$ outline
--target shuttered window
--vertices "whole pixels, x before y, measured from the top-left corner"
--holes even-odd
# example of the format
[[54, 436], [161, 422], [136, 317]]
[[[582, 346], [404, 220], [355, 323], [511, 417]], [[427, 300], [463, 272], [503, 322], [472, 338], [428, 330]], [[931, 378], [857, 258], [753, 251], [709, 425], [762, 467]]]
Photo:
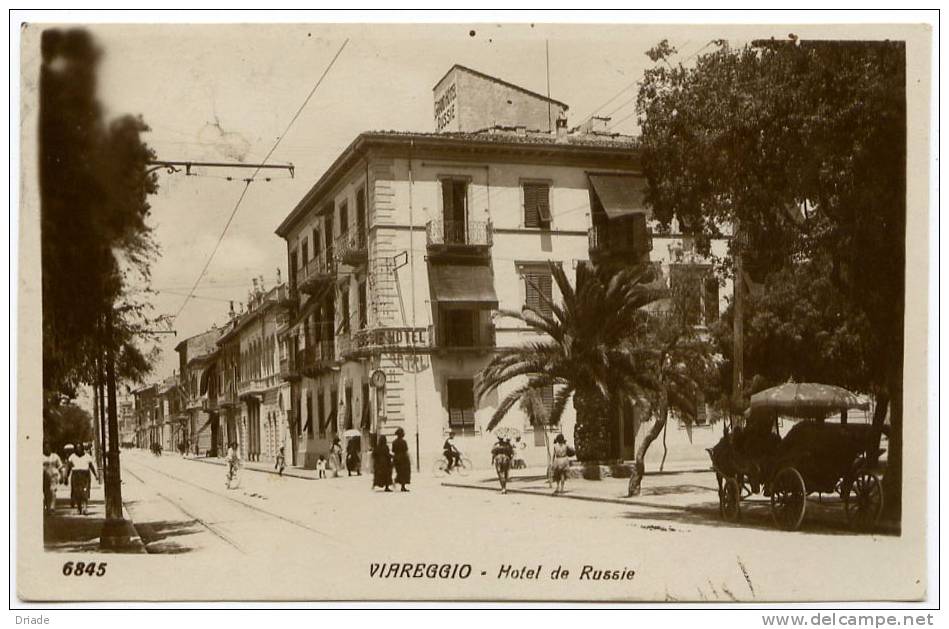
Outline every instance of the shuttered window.
[[307, 418], [305, 427], [308, 438], [312, 439], [314, 433], [313, 428], [312, 403], [312, 394], [308, 391], [306, 399], [306, 408]]
[[526, 306], [546, 316], [551, 315], [552, 291], [552, 277], [549, 269], [541, 268], [524, 271]]
[[447, 381], [447, 390], [449, 418], [449, 429], [458, 432], [474, 432], [474, 381], [470, 379], [452, 379]]
[[527, 183], [523, 185], [524, 201], [524, 223], [525, 227], [549, 229], [551, 221], [549, 198], [549, 185], [536, 183]]
[[322, 391], [317, 392], [317, 406], [318, 432], [320, 438], [325, 438], [326, 434], [326, 419], [324, 405], [324, 397]]

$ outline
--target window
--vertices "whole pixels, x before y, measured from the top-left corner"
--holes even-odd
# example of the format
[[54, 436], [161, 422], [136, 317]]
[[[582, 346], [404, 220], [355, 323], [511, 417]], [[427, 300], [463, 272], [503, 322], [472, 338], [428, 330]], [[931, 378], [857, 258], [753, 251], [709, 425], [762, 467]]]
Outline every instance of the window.
[[308, 253], [308, 243], [306, 238], [304, 237], [302, 242], [301, 249], [302, 264], [304, 268], [309, 260]]
[[342, 291], [341, 295], [342, 319], [340, 327], [340, 331], [347, 335], [350, 331], [350, 318], [351, 314], [349, 298], [350, 300], [350, 290], [348, 284]]
[[327, 263], [331, 262], [334, 254], [333, 245], [333, 234], [334, 230], [333, 225], [333, 219], [332, 204], [325, 209], [326, 215], [324, 225], [324, 240], [325, 244], [324, 249]]
[[535, 228], [550, 229], [551, 221], [549, 198], [549, 185], [544, 183], [525, 183], [523, 186], [524, 204], [524, 227]]
[[447, 383], [448, 406], [449, 416], [449, 428], [456, 432], [464, 432], [473, 433], [475, 429], [474, 418], [474, 381], [470, 379], [449, 379]]
[[363, 281], [358, 284], [358, 325], [359, 329], [365, 329], [367, 326], [367, 319], [368, 315], [367, 310], [367, 285], [365, 281]]
[[311, 236], [311, 240], [313, 244], [313, 258], [318, 260], [320, 251], [320, 236], [319, 232], [317, 228], [313, 228]]
[[296, 250], [292, 250], [289, 255], [289, 278], [291, 287], [295, 288], [296, 286], [298, 263], [298, 255]]
[[475, 327], [478, 312], [472, 310], [454, 309], [446, 309], [441, 311], [442, 322], [443, 346], [448, 347], [475, 347]]
[[467, 191], [468, 183], [466, 179], [441, 179], [444, 229], [444, 238], [446, 244], [452, 243], [465, 244], [467, 240]]
[[670, 289], [673, 294], [674, 299], [681, 299], [686, 322], [691, 325], [709, 324], [718, 318], [718, 287], [717, 280], [713, 277], [709, 277], [709, 268], [700, 265], [684, 264], [672, 264], [670, 268]]
[[317, 409], [318, 433], [320, 438], [325, 438], [326, 434], [326, 419], [324, 405], [324, 397], [321, 390], [317, 395]]
[[348, 207], [345, 201], [340, 204], [339, 209], [339, 227], [340, 235], [343, 236], [348, 232], [349, 223], [348, 216]]
[[364, 188], [360, 188], [356, 194], [356, 213], [357, 229], [360, 234], [365, 233], [366, 227], [366, 197]]
[[553, 297], [552, 285], [553, 281], [550, 269], [545, 266], [536, 266], [538, 267], [525, 268], [522, 272], [525, 284], [525, 306], [534, 310], [546, 316], [550, 316], [552, 312], [551, 306]]
[[337, 416], [338, 406], [338, 392], [334, 389], [331, 393], [330, 425], [332, 433], [335, 435], [338, 431], [338, 420]]

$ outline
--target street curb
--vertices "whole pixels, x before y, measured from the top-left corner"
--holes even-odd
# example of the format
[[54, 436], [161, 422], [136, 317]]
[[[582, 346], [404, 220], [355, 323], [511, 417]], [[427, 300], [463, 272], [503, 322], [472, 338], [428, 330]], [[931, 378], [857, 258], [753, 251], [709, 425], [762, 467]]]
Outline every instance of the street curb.
[[[702, 512], [694, 507], [684, 507], [676, 505], [649, 503], [635, 500], [616, 498], [604, 498], [572, 494], [562, 494], [542, 493], [538, 491], [508, 488], [507, 493], [513, 493], [543, 497], [571, 499], [592, 502], [598, 502], [616, 504], [628, 506], [638, 506], [655, 509]], [[499, 489], [495, 487], [482, 486], [467, 484], [443, 482], [441, 486], [491, 491], [497, 493]]]

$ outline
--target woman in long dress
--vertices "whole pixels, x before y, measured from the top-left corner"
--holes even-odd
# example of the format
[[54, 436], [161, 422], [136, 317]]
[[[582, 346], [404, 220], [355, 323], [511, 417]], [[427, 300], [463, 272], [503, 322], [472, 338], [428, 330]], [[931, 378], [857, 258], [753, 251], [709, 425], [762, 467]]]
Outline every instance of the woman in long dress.
[[556, 484], [553, 494], [564, 493], [564, 486], [569, 466], [569, 458], [572, 456], [571, 449], [566, 443], [566, 439], [562, 434], [558, 434], [554, 441], [551, 467], [553, 480]]
[[340, 439], [336, 436], [330, 449], [330, 462], [333, 468], [333, 476], [338, 477], [342, 467], [342, 449], [340, 443]]
[[373, 460], [373, 488], [378, 487], [384, 487], [384, 492], [391, 492], [392, 478], [392, 461], [390, 452], [385, 435], [380, 435], [378, 439], [377, 445], [372, 454]]
[[76, 446], [76, 451], [69, 457], [71, 494], [72, 501], [76, 506], [80, 515], [86, 515], [90, 491], [91, 476], [95, 476], [98, 482], [97, 472], [92, 456], [85, 451], [84, 445], [80, 443]]
[[401, 427], [396, 430], [396, 438], [393, 442], [392, 449], [395, 471], [395, 483], [401, 485], [401, 492], [409, 492], [406, 486], [411, 483], [411, 463], [409, 455], [409, 448], [404, 436], [404, 431]]

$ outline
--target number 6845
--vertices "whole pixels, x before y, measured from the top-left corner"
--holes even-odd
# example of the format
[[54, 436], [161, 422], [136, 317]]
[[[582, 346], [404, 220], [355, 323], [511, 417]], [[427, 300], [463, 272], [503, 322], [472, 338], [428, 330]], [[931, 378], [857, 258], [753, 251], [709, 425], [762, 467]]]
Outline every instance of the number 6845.
[[83, 561], [74, 562], [70, 561], [65, 563], [62, 570], [64, 576], [91, 576], [100, 577], [105, 576], [107, 564], [106, 562], [81, 562]]

